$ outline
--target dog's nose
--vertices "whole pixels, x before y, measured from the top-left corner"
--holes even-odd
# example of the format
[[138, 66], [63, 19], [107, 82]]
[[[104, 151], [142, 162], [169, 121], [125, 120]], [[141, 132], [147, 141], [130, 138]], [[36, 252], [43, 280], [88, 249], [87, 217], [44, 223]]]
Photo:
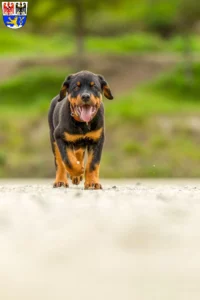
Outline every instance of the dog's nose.
[[84, 102], [88, 102], [90, 98], [90, 94], [89, 93], [85, 93], [81, 95], [83, 96], [81, 97]]

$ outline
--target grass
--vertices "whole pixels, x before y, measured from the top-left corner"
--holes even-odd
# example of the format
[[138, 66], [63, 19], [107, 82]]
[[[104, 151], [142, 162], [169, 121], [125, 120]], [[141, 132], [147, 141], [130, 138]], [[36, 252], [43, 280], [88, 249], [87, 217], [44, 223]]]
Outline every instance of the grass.
[[13, 105], [21, 108], [29, 106], [36, 107], [41, 106], [46, 104], [46, 102], [59, 92], [61, 86], [61, 82], [63, 82], [66, 76], [66, 72], [55, 69], [52, 72], [52, 68], [42, 68], [36, 67], [22, 73], [18, 76], [0, 85], [0, 89], [1, 105], [5, 106], [9, 105], [13, 106]]
[[108, 53], [115, 53], [120, 54], [136, 52], [137, 53], [142, 53], [154, 51], [154, 52], [163, 50], [164, 48], [164, 43], [161, 38], [157, 37], [159, 36], [145, 34], [139, 33], [141, 34], [127, 35], [119, 37], [109, 37], [105, 38], [99, 37], [88, 37], [86, 40], [86, 47], [88, 51], [92, 52], [103, 53], [107, 52]]
[[161, 76], [155, 80], [147, 84], [140, 87], [135, 91], [131, 92], [127, 95], [125, 95], [116, 102], [114, 106], [110, 104], [106, 104], [108, 115], [116, 120], [120, 118], [124, 120], [135, 120], [141, 122], [148, 117], [159, 114], [169, 114], [171, 115], [179, 113], [187, 114], [195, 112], [200, 112], [200, 84], [199, 86], [200, 78], [200, 64], [194, 64], [192, 69], [193, 77], [192, 81], [188, 81], [183, 67], [179, 67], [168, 73]]
[[[0, 30], [0, 56], [5, 57], [27, 57], [60, 56], [73, 54], [76, 50], [75, 38], [69, 35], [57, 34], [43, 36], [24, 31], [18, 30], [14, 31], [2, 26]], [[122, 54], [137, 53], [139, 54], [151, 52], [164, 52], [162, 53], [173, 52], [180, 53], [184, 51], [184, 43], [181, 36], [176, 36], [169, 40], [165, 40], [156, 35], [139, 32], [135, 32], [137, 33], [114, 37], [88, 36], [85, 39], [85, 46], [88, 53], [105, 53]], [[192, 35], [190, 41], [192, 50], [198, 53], [200, 50], [200, 40], [198, 36]]]
[[[196, 64], [194, 67], [194, 80], [191, 86], [185, 79], [183, 70], [179, 68], [168, 74], [164, 74], [159, 78], [152, 82], [140, 87], [135, 91], [130, 92], [130, 93], [119, 98], [115, 102], [115, 106], [114, 104], [105, 100], [106, 112], [110, 120], [116, 120], [120, 119], [125, 120], [132, 120], [141, 121], [147, 117], [157, 114], [164, 114], [187, 113], [196, 111], [200, 111], [200, 105], [198, 105], [200, 90], [200, 65]], [[0, 85], [1, 110], [16, 111], [16, 109], [23, 110], [24, 108], [44, 112], [49, 104], [51, 98], [59, 92], [61, 85], [60, 83], [63, 81], [66, 75], [66, 71], [55, 69], [42, 68], [37, 67], [24, 72], [18, 76]]]
[[142, 148], [141, 144], [133, 141], [127, 141], [127, 142], [125, 141], [122, 146], [125, 154], [128, 155], [135, 155], [139, 154], [143, 152], [143, 148]]
[[129, 95], [122, 96], [113, 106], [109, 103], [106, 103], [106, 111], [110, 118], [116, 121], [120, 119], [124, 121], [129, 121], [133, 120], [142, 123], [146, 119], [155, 115], [166, 114], [170, 115], [174, 115], [180, 113], [186, 114], [196, 112], [200, 112], [200, 107], [190, 96], [190, 101], [186, 102], [182, 102], [181, 98], [176, 97], [172, 96], [169, 99], [164, 92], [156, 92], [153, 88], [151, 91], [149, 87], [147, 89], [145, 88], [138, 89], [138, 90], [133, 92]]
[[5, 25], [5, 28], [0, 29], [0, 56], [5, 57], [16, 57], [20, 56], [23, 57], [54, 56], [71, 54], [74, 50], [74, 44], [73, 40], [70, 36], [66, 36], [64, 40], [62, 36], [57, 35], [46, 37], [25, 32], [21, 30], [8, 30]]
[[181, 105], [183, 101], [188, 102], [200, 102], [199, 96], [200, 94], [200, 84], [199, 86], [200, 78], [200, 64], [193, 64], [191, 68], [191, 73], [189, 77], [188, 78], [188, 73], [186, 73], [184, 66], [182, 66], [172, 72], [168, 74], [165, 74], [162, 76], [152, 84], [149, 85], [149, 90], [152, 90], [157, 93], [163, 93], [163, 89], [166, 96], [170, 96], [170, 98], [175, 98], [182, 102], [181, 103]]
[[[185, 44], [183, 40], [182, 36], [178, 35], [168, 40], [163, 39], [157, 35], [150, 34], [141, 32], [141, 33], [130, 34], [122, 36], [110, 37], [90, 37], [86, 38], [86, 47], [88, 51], [92, 52], [103, 53], [107, 52], [108, 53], [116, 53], [120, 54], [131, 53], [136, 53], [140, 54], [152, 52], [167, 53], [183, 53], [185, 50]], [[190, 39], [190, 46], [192, 51], [198, 53], [200, 50], [200, 39], [198, 35], [193, 35]]]

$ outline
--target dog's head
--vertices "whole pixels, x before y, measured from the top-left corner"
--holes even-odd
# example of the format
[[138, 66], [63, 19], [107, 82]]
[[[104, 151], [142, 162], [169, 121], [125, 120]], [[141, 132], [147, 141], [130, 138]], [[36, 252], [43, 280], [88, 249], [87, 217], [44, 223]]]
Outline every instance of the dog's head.
[[100, 75], [94, 74], [88, 71], [82, 71], [75, 74], [68, 76], [64, 82], [60, 92], [60, 98], [57, 100], [59, 101], [63, 100], [67, 95], [67, 97], [70, 103], [71, 110], [71, 114], [78, 120], [85, 122], [89, 122], [93, 119], [97, 112], [100, 106], [102, 99], [102, 92], [105, 97], [111, 100], [113, 97], [110, 89], [107, 82], [105, 81], [104, 77]]

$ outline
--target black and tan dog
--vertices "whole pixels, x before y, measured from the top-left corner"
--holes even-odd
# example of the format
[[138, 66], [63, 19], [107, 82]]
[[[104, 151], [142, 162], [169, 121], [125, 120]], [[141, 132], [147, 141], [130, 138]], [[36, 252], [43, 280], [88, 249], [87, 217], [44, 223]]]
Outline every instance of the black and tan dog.
[[[113, 99], [111, 91], [103, 76], [94, 74], [88, 71], [82, 71], [68, 76], [64, 82], [59, 95], [55, 97], [52, 101], [48, 116], [50, 131], [50, 136], [52, 148], [55, 157], [56, 173], [56, 179], [53, 187], [59, 187], [63, 186], [68, 187], [67, 172], [69, 175], [73, 184], [79, 184], [85, 172], [85, 189], [101, 189], [102, 187], [99, 181], [99, 170], [102, 151], [104, 140], [104, 107], [102, 101], [102, 93], [109, 99]], [[86, 166], [84, 168], [84, 158], [86, 151], [88, 155]]]

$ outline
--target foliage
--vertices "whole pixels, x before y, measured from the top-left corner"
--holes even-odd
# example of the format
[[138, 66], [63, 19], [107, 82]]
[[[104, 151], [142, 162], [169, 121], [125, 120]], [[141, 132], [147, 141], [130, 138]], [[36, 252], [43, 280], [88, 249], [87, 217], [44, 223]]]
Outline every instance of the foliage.
[[[105, 102], [107, 111], [110, 117], [114, 120], [122, 118], [125, 120], [134, 118], [139, 121], [141, 118], [155, 114], [162, 113], [174, 113], [178, 111], [185, 112], [196, 110], [198, 110], [198, 106], [194, 103], [199, 101], [200, 88], [199, 84], [200, 80], [200, 64], [196, 63], [194, 66], [194, 78], [193, 87], [189, 86], [183, 74], [182, 68], [180, 67], [175, 68], [174, 71], [162, 75], [155, 80], [138, 88], [137, 90], [118, 98], [118, 99], [113, 106], [110, 102]], [[0, 91], [1, 105], [7, 106], [5, 105], [29, 106], [33, 105], [37, 107], [38, 104], [44, 103], [48, 104], [51, 98], [52, 98], [59, 93], [61, 83], [69, 72], [71, 74], [71, 70], [64, 71], [55, 68], [55, 69], [43, 68], [36, 67], [24, 72], [10, 80], [0, 84]], [[185, 101], [183, 106], [183, 100]]]
[[[46, 36], [45, 39], [40, 35], [17, 31], [0, 29], [0, 56], [25, 57], [37, 57], [50, 56], [48, 57], [57, 56], [70, 55], [74, 53], [75, 47], [75, 40], [71, 35], [65, 36], [62, 34], [58, 34], [50, 36]], [[141, 54], [151, 52], [156, 52], [171, 53], [175, 52], [180, 53], [184, 53], [184, 43], [181, 36], [176, 36], [167, 41], [155, 34], [153, 36], [152, 34], [139, 32], [134, 34], [128, 34], [120, 36], [107, 37], [95, 36], [87, 36], [85, 39], [85, 45], [87, 52], [92, 53], [121, 53], [119, 54], [134, 53]], [[193, 52], [200, 52], [200, 40], [198, 35], [194, 35], [190, 37], [190, 46]]]
[[55, 96], [59, 92], [61, 84], [66, 76], [65, 72], [57, 70], [55, 69], [52, 73], [52, 69], [45, 68], [43, 69], [38, 68], [34, 68], [30, 71], [32, 72], [28, 71], [24, 72], [19, 76], [8, 81], [0, 85], [0, 91], [1, 105], [13, 105], [22, 106], [39, 105], [44, 102], [44, 100], [48, 101]]
[[[66, 55], [73, 52], [74, 46], [73, 40], [70, 36], [64, 39], [65, 42], [63, 43], [63, 36], [57, 35], [52, 36], [54, 37], [46, 37], [45, 39], [40, 35], [23, 32], [19, 30], [9, 30], [5, 27], [2, 28], [4, 29], [0, 29], [0, 55], [9, 57], [9, 58], [21, 56], [21, 57], [28, 56], [38, 57], [60, 55]], [[59, 47], [60, 44], [63, 47]]]
[[200, 102], [200, 97], [199, 99], [200, 91], [200, 64], [194, 64], [192, 67], [193, 74], [193, 78], [192, 82], [188, 81], [186, 77], [185, 76], [183, 66], [178, 67], [175, 71], [168, 74], [164, 74], [160, 79], [156, 81], [153, 85], [151, 84], [149, 88], [155, 92], [162, 93], [164, 89], [164, 94], [174, 98], [175, 99], [176, 99], [182, 103], [182, 101], [188, 101], [192, 102], [195, 101]]
[[99, 23], [94, 21], [98, 19], [100, 20], [100, 26], [107, 24], [107, 28], [103, 30], [109, 30], [109, 19], [115, 19], [115, 25], [120, 21], [124, 24], [127, 32], [126, 22], [130, 27], [131, 21], [133, 25], [132, 30], [137, 29], [138, 28], [156, 32], [166, 37], [178, 31], [182, 31], [186, 29], [191, 29], [195, 23], [200, 19], [200, 5], [198, 1], [194, 0], [149, 0], [133, 1], [131, 2], [127, 0], [95, 0], [51, 0], [42, 2], [38, 0], [29, 0], [29, 22], [27, 22], [28, 29], [36, 31], [49, 31], [59, 27], [59, 30], [70, 31], [76, 33], [77, 23], [78, 19], [76, 15], [78, 11], [80, 18], [80, 25], [84, 27], [81, 31], [88, 30], [92, 25], [89, 19], [92, 19], [96, 27]]

